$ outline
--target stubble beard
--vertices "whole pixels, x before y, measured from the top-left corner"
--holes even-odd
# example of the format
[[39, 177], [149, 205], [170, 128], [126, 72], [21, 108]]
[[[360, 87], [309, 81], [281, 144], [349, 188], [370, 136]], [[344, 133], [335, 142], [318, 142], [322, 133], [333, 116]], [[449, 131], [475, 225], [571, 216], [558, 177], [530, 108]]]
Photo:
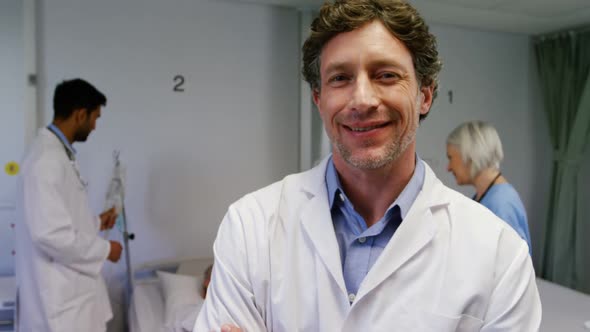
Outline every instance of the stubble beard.
[[[343, 144], [341, 140], [331, 138], [332, 144], [337, 150], [341, 157], [350, 165], [356, 168], [361, 169], [372, 170], [381, 168], [397, 160], [406, 150], [410, 144], [414, 141], [419, 123], [419, 117], [417, 116], [406, 134], [399, 133], [390, 141], [384, 146], [379, 148], [377, 152], [367, 156], [355, 156], [350, 148]], [[366, 148], [370, 148], [375, 143], [369, 140], [365, 145]]]
[[87, 139], [90, 133], [90, 131], [84, 128], [80, 128], [75, 132], [74, 137], [74, 142], [85, 142]]

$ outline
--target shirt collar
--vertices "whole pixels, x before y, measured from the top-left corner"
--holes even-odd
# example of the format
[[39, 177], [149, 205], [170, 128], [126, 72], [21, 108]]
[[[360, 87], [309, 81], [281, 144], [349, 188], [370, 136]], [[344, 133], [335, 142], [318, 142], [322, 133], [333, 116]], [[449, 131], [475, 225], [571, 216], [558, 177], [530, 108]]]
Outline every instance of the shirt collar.
[[48, 129], [55, 133], [60, 140], [67, 149], [74, 155], [76, 154], [76, 151], [59, 128], [52, 123], [48, 127]]
[[331, 208], [333, 208], [337, 194], [343, 192], [342, 187], [333, 162], [332, 157], [330, 157], [327, 164], [325, 180], [328, 194], [328, 200]]
[[[413, 174], [410, 180], [398, 197], [392, 204], [390, 208], [397, 204], [400, 208], [402, 219], [404, 219], [422, 188], [424, 183], [425, 173], [425, 167], [423, 161], [416, 154], [416, 166]], [[333, 208], [338, 194], [346, 195], [342, 188], [336, 169], [333, 162], [332, 157], [329, 157], [325, 178], [330, 208]]]

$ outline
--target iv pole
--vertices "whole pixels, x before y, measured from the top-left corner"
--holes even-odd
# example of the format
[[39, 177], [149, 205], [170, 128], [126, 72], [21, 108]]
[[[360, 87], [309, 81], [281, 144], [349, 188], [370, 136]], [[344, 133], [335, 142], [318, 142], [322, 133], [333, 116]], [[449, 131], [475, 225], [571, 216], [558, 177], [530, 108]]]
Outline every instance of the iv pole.
[[123, 236], [125, 256], [127, 276], [127, 284], [125, 288], [124, 318], [125, 326], [127, 331], [129, 330], [128, 313], [129, 308], [131, 303], [130, 303], [132, 287], [133, 287], [132, 274], [130, 260], [129, 240], [134, 240], [134, 233], [128, 233], [127, 226], [127, 221], [124, 202], [122, 206], [123, 222], [122, 220], [123, 228]]
[[[129, 331], [128, 312], [130, 305], [131, 293], [133, 285], [130, 257], [130, 250], [129, 241], [134, 239], [135, 235], [128, 232], [127, 223], [127, 219], [125, 207], [125, 192], [121, 178], [119, 176], [118, 180], [121, 190], [121, 208], [122, 218], [121, 222], [123, 230], [122, 231], [124, 246], [126, 268], [127, 282], [125, 289], [124, 303], [123, 308], [123, 319], [126, 331]], [[116, 150], [113, 153], [116, 170], [120, 167], [120, 162], [119, 158], [120, 152]]]

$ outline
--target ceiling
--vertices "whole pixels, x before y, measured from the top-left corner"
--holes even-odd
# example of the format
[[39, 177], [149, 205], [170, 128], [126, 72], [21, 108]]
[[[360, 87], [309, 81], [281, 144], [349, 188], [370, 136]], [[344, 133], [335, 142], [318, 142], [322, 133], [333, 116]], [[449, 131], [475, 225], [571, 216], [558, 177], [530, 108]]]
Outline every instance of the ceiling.
[[[500, 31], [536, 35], [573, 28], [585, 26], [590, 26], [590, 0], [409, 0], [420, 12], [428, 23], [436, 23], [449, 24], [485, 30]], [[301, 9], [317, 9], [324, 0], [239, 0], [237, 1], [294, 7]]]

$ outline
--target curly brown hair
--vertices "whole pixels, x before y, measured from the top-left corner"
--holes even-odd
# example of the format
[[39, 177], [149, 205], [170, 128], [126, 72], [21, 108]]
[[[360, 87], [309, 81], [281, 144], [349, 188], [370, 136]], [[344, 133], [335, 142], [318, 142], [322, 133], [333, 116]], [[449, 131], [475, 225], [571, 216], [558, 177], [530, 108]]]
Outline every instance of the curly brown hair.
[[[320, 58], [322, 50], [326, 43], [338, 34], [354, 30], [374, 20], [380, 20], [394, 36], [404, 43], [411, 53], [417, 78], [421, 86], [433, 86], [433, 99], [437, 96], [438, 76], [442, 66], [438, 53], [435, 36], [430, 33], [428, 27], [416, 9], [404, 1], [398, 0], [337, 0], [333, 2], [326, 2], [321, 8], [318, 17], [312, 22], [310, 35], [305, 42], [302, 48], [303, 56], [303, 67], [302, 72], [305, 80], [309, 83], [312, 90], [319, 90], [321, 85], [320, 68]], [[426, 115], [421, 115], [422, 120]]]

